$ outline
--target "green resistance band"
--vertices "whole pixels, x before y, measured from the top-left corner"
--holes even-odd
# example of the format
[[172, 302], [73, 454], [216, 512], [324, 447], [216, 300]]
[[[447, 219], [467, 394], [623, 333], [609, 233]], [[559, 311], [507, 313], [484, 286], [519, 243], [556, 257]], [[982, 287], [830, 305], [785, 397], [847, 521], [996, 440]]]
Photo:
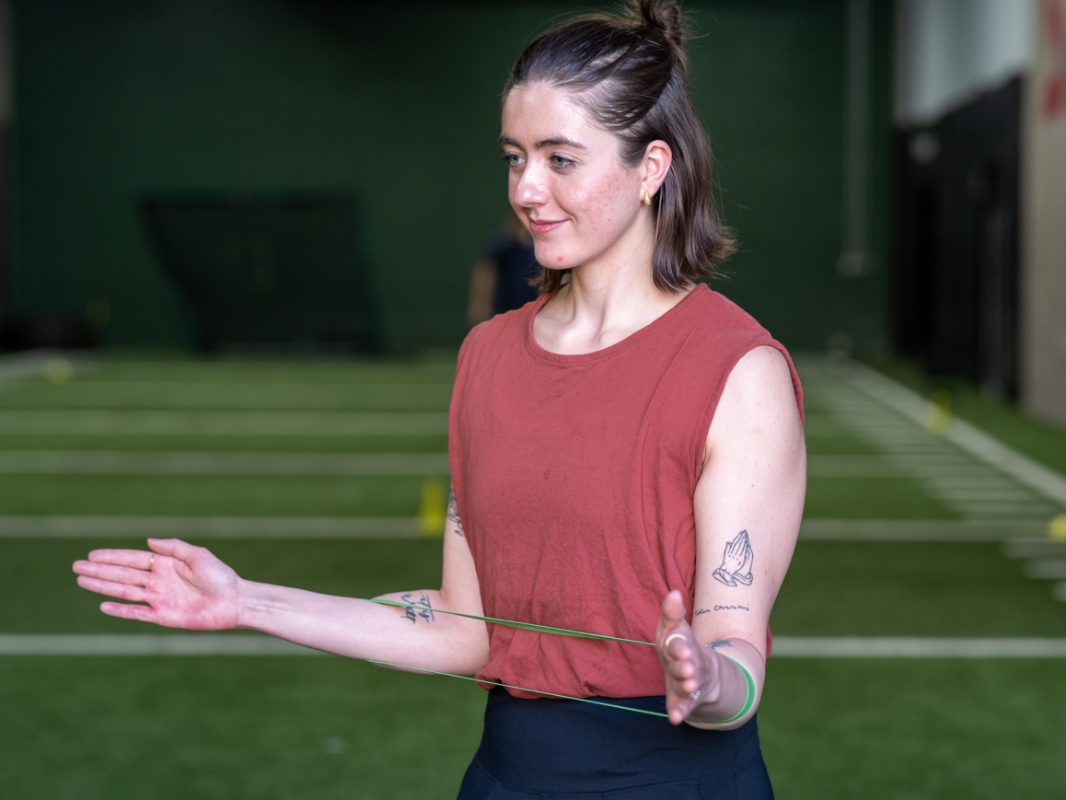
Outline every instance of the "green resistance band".
[[660, 717], [668, 718], [666, 713], [635, 708], [588, 698], [582, 698], [535, 689], [530, 689], [492, 681], [480, 679], [473, 677], [412, 667], [378, 660], [366, 659], [369, 663], [427, 674], [461, 679], [505, 688], [509, 688], [562, 699], [572, 700]]
[[371, 602], [384, 605], [428, 611], [435, 614], [440, 613], [493, 623], [508, 627], [550, 634], [597, 640], [654, 646], [653, 642], [635, 640], [548, 626], [513, 621], [427, 607], [427, 606], [383, 599], [372, 599]]
[[[632, 644], [655, 646], [655, 643], [555, 627], [475, 615], [439, 609], [430, 609], [423, 605], [383, 599], [370, 599], [377, 604], [440, 613], [497, 624], [518, 629], [555, 635]], [[367, 659], [368, 663], [427, 674], [455, 678], [558, 698], [572, 700], [654, 716], [669, 718], [665, 713], [634, 708], [602, 701], [577, 697], [464, 676], [371, 659]], [[752, 708], [755, 698], [755, 686], [753, 677], [739, 662], [718, 651], [723, 656], [735, 664], [745, 677], [747, 696], [742, 709], [735, 715], [725, 720], [718, 721], [712, 724], [727, 724], [743, 718]]]

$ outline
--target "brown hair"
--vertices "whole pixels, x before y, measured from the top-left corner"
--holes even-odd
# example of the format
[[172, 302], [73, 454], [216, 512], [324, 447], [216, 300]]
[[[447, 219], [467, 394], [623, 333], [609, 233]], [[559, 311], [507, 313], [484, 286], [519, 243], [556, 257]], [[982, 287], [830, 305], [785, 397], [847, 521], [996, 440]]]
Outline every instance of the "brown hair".
[[[578, 102], [594, 122], [619, 136], [623, 160], [632, 167], [641, 161], [650, 142], [661, 139], [670, 146], [674, 160], [653, 204], [656, 228], [652, 278], [660, 290], [678, 292], [688, 280], [719, 275], [715, 267], [735, 249], [731, 231], [721, 223], [713, 198], [712, 157], [710, 142], [691, 103], [686, 84], [687, 58], [684, 49], [684, 24], [679, 7], [673, 1], [633, 0], [623, 18], [597, 14], [573, 19], [540, 35], [526, 47], [512, 68], [504, 89], [504, 99], [516, 86], [544, 83], [573, 91]], [[558, 291], [570, 270], [543, 270], [533, 282], [544, 294]]]

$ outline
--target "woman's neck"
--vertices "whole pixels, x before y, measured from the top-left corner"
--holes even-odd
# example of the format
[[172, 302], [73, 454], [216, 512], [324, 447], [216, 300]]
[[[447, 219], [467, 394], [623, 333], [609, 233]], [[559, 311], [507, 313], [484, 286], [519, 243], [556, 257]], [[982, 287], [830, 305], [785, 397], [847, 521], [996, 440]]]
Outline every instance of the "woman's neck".
[[617, 343], [659, 318], [684, 298], [692, 288], [692, 283], [678, 293], [660, 290], [654, 285], [652, 262], [654, 230], [633, 243], [614, 249], [613, 253], [571, 270], [569, 283], [547, 302], [534, 320], [534, 335], [539, 345], [550, 352], [573, 355], [598, 351]]

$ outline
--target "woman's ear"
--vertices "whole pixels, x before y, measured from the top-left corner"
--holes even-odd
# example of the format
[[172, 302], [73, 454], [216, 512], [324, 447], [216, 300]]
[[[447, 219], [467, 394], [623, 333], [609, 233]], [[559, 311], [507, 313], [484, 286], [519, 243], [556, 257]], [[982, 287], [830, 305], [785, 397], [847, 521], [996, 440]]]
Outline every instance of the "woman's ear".
[[651, 196], [655, 195], [664, 181], [672, 163], [672, 151], [669, 145], [661, 140], [654, 140], [647, 145], [642, 163], [644, 173], [642, 187], [642, 196], [645, 191]]

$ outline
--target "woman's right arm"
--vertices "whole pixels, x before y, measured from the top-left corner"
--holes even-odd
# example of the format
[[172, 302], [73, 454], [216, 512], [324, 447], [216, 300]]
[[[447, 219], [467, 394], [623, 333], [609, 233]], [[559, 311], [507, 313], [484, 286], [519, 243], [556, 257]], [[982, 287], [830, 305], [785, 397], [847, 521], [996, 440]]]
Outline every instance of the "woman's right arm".
[[473, 675], [488, 659], [488, 634], [483, 622], [440, 612], [450, 611], [480, 616], [483, 610], [474, 563], [457, 515], [450, 508], [444, 536], [443, 575], [441, 589], [393, 593], [381, 597], [417, 607], [409, 609], [244, 580], [206, 549], [177, 540], [147, 540], [151, 550], [96, 550], [74, 565], [80, 587], [127, 602], [102, 602], [100, 610], [109, 615], [191, 630], [249, 629], [269, 634], [309, 647], [353, 658], [386, 661], [418, 669]]

